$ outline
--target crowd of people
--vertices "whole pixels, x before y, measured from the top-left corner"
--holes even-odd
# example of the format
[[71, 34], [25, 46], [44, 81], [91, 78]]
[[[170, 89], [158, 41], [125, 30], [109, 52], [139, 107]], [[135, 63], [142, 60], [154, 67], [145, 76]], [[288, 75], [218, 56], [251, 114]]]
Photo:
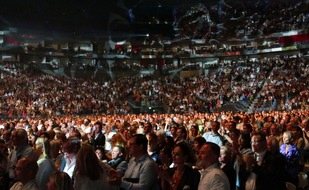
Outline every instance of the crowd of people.
[[2, 72], [1, 86], [0, 111], [1, 118], [27, 118], [69, 115], [94, 114], [123, 114], [132, 113], [132, 105], [139, 107], [150, 107], [160, 103], [167, 113], [198, 113], [218, 111], [228, 102], [234, 102], [246, 101], [253, 106], [254, 110], [270, 109], [277, 110], [308, 109], [308, 89], [306, 85], [308, 81], [308, 65], [304, 57], [300, 56], [291, 57], [287, 56], [277, 56], [252, 59], [241, 59], [237, 61], [221, 61], [206, 75], [187, 78], [179, 78], [172, 75], [158, 78], [133, 76], [124, 76], [112, 81], [93, 81], [54, 75], [50, 75], [24, 72], [23, 70], [14, 73]]
[[276, 189], [281, 190], [285, 188], [285, 182], [289, 182], [298, 187], [298, 173], [309, 171], [305, 163], [309, 161], [309, 134], [308, 110], [293, 110], [291, 111], [267, 111], [251, 113], [243, 112], [238, 113], [226, 112], [186, 114], [154, 114], [98, 115], [55, 117], [47, 119], [33, 119], [7, 120], [3, 121], [0, 129], [1, 139], [0, 163], [1, 169], [0, 188], [5, 189], [78, 189], [150, 189], [258, 189]]
[[[109, 81], [95, 81], [41, 73], [30, 65], [18, 63], [1, 65], [0, 95], [0, 189], [9, 190], [78, 190], [95, 189], [148, 190], [204, 189], [245, 190], [249, 189], [264, 190], [284, 190], [287, 182], [296, 186], [300, 185], [298, 174], [309, 172], [309, 142], [308, 79], [309, 67], [308, 62], [302, 55], [292, 56], [283, 56], [244, 58], [236, 60], [220, 60], [207, 74], [186, 78], [179, 78], [171, 75], [157, 78], [151, 76], [123, 76]], [[216, 30], [212, 31], [213, 24], [210, 20], [213, 10], [205, 11], [204, 6], [191, 7], [179, 21], [182, 35], [206, 38], [218, 35], [228, 35], [225, 31], [248, 34], [268, 34], [280, 31], [302, 29], [308, 22], [307, 1], [273, 4], [255, 4], [256, 8], [241, 13], [237, 20], [237, 29], [229, 28], [228, 22], [224, 23], [225, 19], [230, 21], [240, 10], [234, 10], [231, 1], [220, 1], [221, 11], [218, 19], [225, 24], [216, 23]], [[238, 112], [222, 111], [221, 108], [227, 103], [246, 102], [253, 105], [251, 111]], [[162, 105], [166, 113], [133, 114], [133, 107], [151, 107], [158, 104]], [[189, 19], [192, 27], [181, 26], [181, 22], [187, 23]], [[259, 9], [264, 9], [265, 14], [257, 14]], [[180, 63], [177, 68], [184, 67]], [[282, 24], [282, 20], [289, 21]]]
[[[265, 36], [279, 32], [304, 29], [308, 24], [309, 16], [306, 10], [308, 9], [308, 1], [299, 1], [295, 0], [285, 1], [240, 1], [220, 0], [217, 5], [207, 8], [202, 4], [197, 4], [193, 6], [185, 6], [179, 12], [177, 25], [180, 29], [180, 35], [183, 37], [193, 37], [201, 39], [203, 38], [208, 39], [222, 39], [233, 37], [250, 36], [255, 37], [264, 35]], [[188, 19], [188, 23], [184, 21]]]

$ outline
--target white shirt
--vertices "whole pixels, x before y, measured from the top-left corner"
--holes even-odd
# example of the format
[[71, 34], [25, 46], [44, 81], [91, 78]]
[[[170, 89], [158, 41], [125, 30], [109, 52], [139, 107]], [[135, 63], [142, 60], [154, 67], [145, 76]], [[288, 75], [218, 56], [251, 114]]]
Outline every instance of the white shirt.
[[220, 147], [223, 145], [223, 137], [219, 134], [214, 134], [214, 133], [210, 131], [205, 133], [204, 132], [203, 137], [208, 142], [212, 142], [216, 144]]
[[198, 188], [198, 190], [230, 190], [230, 184], [228, 179], [225, 173], [219, 168], [218, 169], [217, 163], [215, 163], [204, 170], [200, 170], [201, 176]]
[[263, 161], [264, 157], [266, 153], [266, 150], [261, 153], [260, 154], [256, 153], [255, 154], [255, 158], [257, 162], [258, 165], [261, 165]]
[[66, 173], [72, 178], [76, 163], [76, 159], [75, 155], [72, 159], [71, 158], [69, 162], [69, 159], [65, 158], [66, 160], [66, 164], [64, 170], [62, 171]]

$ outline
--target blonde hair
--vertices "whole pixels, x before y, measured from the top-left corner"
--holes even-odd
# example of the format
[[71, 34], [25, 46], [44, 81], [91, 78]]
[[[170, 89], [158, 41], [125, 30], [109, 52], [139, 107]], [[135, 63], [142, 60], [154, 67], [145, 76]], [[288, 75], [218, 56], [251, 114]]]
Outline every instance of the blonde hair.
[[37, 138], [36, 142], [36, 146], [39, 145], [42, 147], [43, 152], [42, 155], [43, 153], [42, 157], [47, 158], [51, 158], [51, 155], [50, 142], [48, 139], [49, 138], [44, 137], [40, 137], [38, 138]]

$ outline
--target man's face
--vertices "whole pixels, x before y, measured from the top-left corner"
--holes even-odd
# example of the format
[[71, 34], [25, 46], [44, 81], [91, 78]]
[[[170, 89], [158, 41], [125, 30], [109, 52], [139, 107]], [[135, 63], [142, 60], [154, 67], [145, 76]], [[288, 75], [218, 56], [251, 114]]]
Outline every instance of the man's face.
[[151, 128], [150, 124], [144, 124], [144, 133], [146, 134], [150, 133], [152, 129]]
[[228, 122], [227, 127], [228, 130], [231, 131], [236, 129], [236, 128], [233, 122]]
[[12, 132], [12, 137], [11, 135], [12, 142], [14, 146], [20, 146], [24, 143], [23, 142], [22, 136], [21, 138], [19, 134], [18, 136], [18, 130]]
[[64, 155], [65, 158], [69, 158], [69, 159], [73, 158], [74, 154], [75, 155], [72, 147], [70, 143], [71, 142], [65, 142], [64, 144], [63, 142], [62, 148]]
[[120, 151], [118, 147], [114, 147], [112, 150], [112, 159], [115, 159], [121, 156], [121, 155]]
[[183, 137], [182, 132], [182, 130], [181, 129], [177, 129], [176, 134], [177, 138], [182, 138]]
[[25, 166], [24, 160], [19, 160], [16, 165], [14, 170], [14, 174], [17, 181], [23, 181], [24, 177], [27, 176], [28, 170]]
[[175, 128], [171, 128], [171, 131], [170, 131], [173, 136], [176, 134], [176, 129]]
[[258, 153], [260, 153], [266, 150], [267, 146], [267, 145], [266, 141], [262, 141], [259, 136], [255, 135], [256, 136], [253, 136], [251, 141], [252, 147], [252, 151]]
[[135, 138], [131, 138], [128, 142], [127, 146], [128, 144], [129, 154], [129, 155], [135, 157], [139, 152], [140, 151], [139, 148], [140, 145], [137, 145], [136, 142]]
[[198, 155], [197, 166], [205, 169], [206, 168], [207, 168], [210, 162], [213, 158], [213, 156], [210, 150], [210, 149], [209, 145], [203, 145], [200, 150], [199, 154]]
[[96, 133], [100, 133], [100, 129], [99, 125], [94, 125], [94, 130]]
[[151, 151], [155, 151], [157, 147], [157, 143], [155, 139], [150, 135], [149, 137], [148, 135], [148, 150]]
[[250, 133], [251, 132], [247, 126], [245, 124], [243, 127], [243, 132], [246, 133]]
[[243, 119], [243, 123], [248, 123], [249, 122], [249, 118], [248, 117], [244, 117]]
[[219, 129], [219, 127], [214, 121], [211, 125], [212, 130], [213, 132], [217, 132]]

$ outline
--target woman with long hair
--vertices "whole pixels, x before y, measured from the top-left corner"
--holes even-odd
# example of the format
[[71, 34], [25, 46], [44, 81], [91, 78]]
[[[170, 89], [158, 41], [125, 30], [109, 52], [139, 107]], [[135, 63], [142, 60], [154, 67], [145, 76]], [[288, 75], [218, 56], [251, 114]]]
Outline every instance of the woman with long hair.
[[89, 144], [83, 144], [77, 154], [76, 164], [75, 171], [74, 180], [74, 184], [73, 186], [75, 190], [84, 190], [89, 189], [94, 190], [109, 189], [109, 185], [107, 181], [107, 171], [102, 167], [100, 162], [96, 155], [94, 150], [92, 146]]
[[195, 139], [199, 136], [200, 136], [200, 134], [199, 129], [197, 124], [193, 124], [190, 126], [189, 135], [188, 133], [189, 138], [188, 136], [190, 142], [194, 142]]
[[251, 139], [250, 134], [246, 133], [242, 133], [239, 135], [238, 142], [238, 152], [234, 160], [234, 168], [236, 172], [236, 187], [239, 189], [243, 189], [245, 188], [246, 178], [245, 171], [246, 169], [244, 160], [244, 156], [253, 154], [253, 152], [251, 148]]
[[64, 172], [57, 171], [50, 174], [49, 180], [47, 184], [47, 189], [50, 190], [73, 190], [73, 186], [71, 177], [66, 173]]
[[159, 166], [158, 168], [159, 174], [161, 178], [161, 184], [162, 190], [174, 190], [189, 189], [187, 188], [193, 189], [193, 190], [198, 188], [198, 186], [200, 178], [200, 173], [196, 170], [189, 166], [195, 164], [195, 159], [193, 155], [192, 150], [188, 144], [184, 142], [180, 142], [175, 145], [175, 146], [173, 150], [173, 157], [172, 155], [173, 162], [176, 167], [172, 168], [168, 168], [167, 170], [164, 170], [164, 168]]

